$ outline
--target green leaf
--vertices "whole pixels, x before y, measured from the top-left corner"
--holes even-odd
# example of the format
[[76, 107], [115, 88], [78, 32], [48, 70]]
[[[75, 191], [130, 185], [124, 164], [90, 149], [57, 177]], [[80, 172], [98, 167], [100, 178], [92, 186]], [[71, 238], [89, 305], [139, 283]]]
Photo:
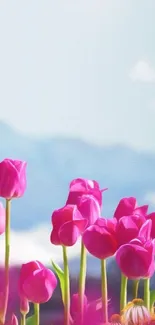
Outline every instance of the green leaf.
[[155, 290], [151, 290], [150, 293], [150, 308], [152, 308], [155, 302]]
[[26, 325], [35, 325], [36, 324], [36, 320], [35, 315], [33, 315], [31, 316], [26, 319]]
[[57, 276], [59, 280], [60, 284], [62, 299], [62, 300], [64, 304], [65, 289], [65, 283], [64, 276], [64, 272], [57, 264], [52, 261], [51, 261], [53, 269]]

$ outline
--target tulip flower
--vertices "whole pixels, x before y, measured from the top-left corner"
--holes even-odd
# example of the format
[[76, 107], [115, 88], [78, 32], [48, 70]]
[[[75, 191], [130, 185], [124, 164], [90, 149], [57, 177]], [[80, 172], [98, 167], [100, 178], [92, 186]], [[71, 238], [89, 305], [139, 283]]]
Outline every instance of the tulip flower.
[[18, 320], [16, 316], [14, 315], [16, 314], [12, 314], [12, 315], [11, 319], [7, 322], [6, 321], [5, 325], [18, 325]]
[[51, 297], [57, 285], [57, 280], [54, 274], [51, 270], [46, 268], [43, 264], [38, 261], [32, 261], [30, 262], [22, 265], [20, 272], [19, 283], [19, 293], [21, 297], [25, 297], [28, 301], [38, 304], [47, 302]]
[[106, 264], [106, 258], [110, 257], [111, 256], [116, 252], [117, 248], [117, 243], [115, 233], [115, 228], [117, 220], [116, 219], [107, 221], [103, 218], [99, 218], [95, 223], [95, 224], [91, 226], [86, 229], [83, 235], [83, 242], [85, 246], [89, 252], [90, 253], [101, 260], [101, 282], [102, 298], [103, 314], [103, 318], [106, 323], [108, 320], [108, 314], [107, 305], [108, 301], [107, 292], [107, 285]]
[[137, 324], [141, 325], [145, 324], [149, 324], [150, 320], [151, 320], [151, 316], [148, 309], [144, 306], [144, 303], [142, 299], [134, 299], [133, 301], [128, 303], [126, 307], [124, 308], [122, 318], [122, 323], [127, 324], [125, 325]]
[[77, 201], [77, 205], [78, 209], [83, 217], [84, 218], [88, 220], [88, 222], [87, 227], [94, 224], [96, 220], [100, 217], [101, 217], [101, 208], [97, 200], [91, 195], [85, 194], [87, 195], [82, 195]]
[[114, 216], [118, 221], [121, 217], [133, 215], [138, 215], [142, 217], [145, 217], [147, 213], [148, 207], [148, 205], [140, 206], [142, 207], [137, 207], [137, 203], [136, 198], [132, 197], [127, 197], [129, 198], [122, 198], [119, 203], [114, 213]]
[[28, 314], [29, 312], [29, 303], [28, 299], [23, 296], [21, 296], [20, 299], [20, 312], [24, 315]]
[[26, 188], [26, 165], [27, 165], [25, 161], [14, 160], [8, 159], [4, 159], [0, 164], [0, 197], [2, 197], [9, 200], [13, 198], [17, 198], [23, 196], [24, 193]]
[[5, 234], [5, 283], [4, 298], [3, 315], [1, 316], [2, 320], [2, 323], [5, 323], [5, 319], [7, 307], [9, 292], [9, 270], [10, 248], [10, 215], [11, 203], [11, 199], [20, 197], [24, 194], [26, 187], [26, 165], [27, 165], [25, 161], [14, 160], [8, 159], [4, 159], [0, 164], [0, 197], [2, 197], [6, 199], [6, 212], [5, 225], [6, 229]]
[[87, 219], [84, 219], [79, 211], [75, 205], [66, 205], [66, 206], [60, 209], [54, 211], [51, 218], [53, 226], [50, 239], [52, 244], [56, 245], [73, 246], [76, 242], [80, 235], [82, 234], [86, 227], [88, 222]]
[[121, 270], [124, 275], [131, 279], [150, 278], [153, 274], [155, 269], [154, 258], [154, 239], [153, 241], [149, 240], [144, 243], [139, 239], [135, 239], [130, 242], [130, 243], [123, 245], [117, 250], [116, 255], [116, 259], [117, 263]]
[[0, 235], [4, 233], [5, 231], [5, 221], [6, 215], [5, 208], [4, 208], [2, 203], [0, 201]]
[[90, 253], [94, 256], [100, 259], [104, 259], [114, 255], [117, 249], [117, 243], [116, 236], [114, 231], [115, 227], [114, 222], [111, 220], [107, 220], [103, 218], [99, 218], [93, 226], [88, 227], [85, 231], [83, 235], [83, 242], [89, 253]]
[[[73, 318], [75, 324], [79, 324], [81, 315], [79, 315], [79, 294], [77, 293], [75, 294], [73, 294], [71, 300], [71, 304], [70, 308], [71, 314]], [[87, 305], [88, 303], [86, 295], [84, 295], [83, 300], [83, 310], [84, 316], [87, 310]]]
[[120, 246], [129, 242], [133, 239], [137, 237], [140, 229], [141, 224], [141, 217], [137, 216], [124, 216], [119, 219], [116, 226], [116, 236], [118, 244], [118, 246]]
[[76, 178], [78, 179], [75, 179], [70, 183], [69, 194], [66, 204], [77, 204], [78, 201], [81, 196], [85, 194], [92, 195], [93, 195], [98, 202], [101, 207], [102, 203], [102, 192], [106, 190], [107, 190], [107, 188], [101, 190], [97, 181], [80, 178]]
[[[93, 195], [88, 194], [84, 194], [78, 198], [77, 201], [77, 206], [83, 218], [84, 218], [88, 221], [87, 226], [87, 227], [94, 224], [97, 219], [101, 216], [101, 208], [97, 200]], [[83, 319], [84, 309], [84, 293], [85, 289], [86, 271], [86, 250], [82, 240], [81, 245], [80, 265], [79, 285], [79, 313], [81, 316], [81, 320], [79, 320], [79, 324], [83, 322], [82, 317]]]
[[151, 237], [154, 238], [155, 238], [155, 212], [151, 212], [153, 213], [148, 214], [146, 218], [148, 219], [146, 220], [151, 220], [152, 222]]

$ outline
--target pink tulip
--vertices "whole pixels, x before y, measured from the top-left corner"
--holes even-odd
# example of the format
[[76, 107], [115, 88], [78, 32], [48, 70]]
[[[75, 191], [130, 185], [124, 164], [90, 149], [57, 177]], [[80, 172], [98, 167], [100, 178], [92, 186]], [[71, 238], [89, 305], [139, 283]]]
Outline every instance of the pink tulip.
[[23, 296], [21, 296], [20, 299], [20, 312], [23, 314], [27, 314], [29, 311], [29, 301], [27, 300], [28, 299]]
[[122, 198], [119, 203], [114, 213], [114, 216], [118, 221], [121, 217], [133, 215], [137, 215], [141, 217], [145, 217], [147, 213], [148, 207], [148, 205], [140, 206], [142, 207], [137, 207], [137, 203], [136, 198], [132, 197], [127, 197], [129, 198]]
[[4, 208], [2, 203], [0, 201], [0, 235], [4, 233], [5, 231], [5, 208]]
[[18, 320], [16, 316], [14, 315], [16, 314], [12, 314], [12, 315], [11, 319], [7, 322], [6, 321], [5, 325], [18, 325]]
[[139, 240], [144, 243], [147, 241], [151, 240], [152, 238], [151, 239], [152, 225], [152, 220], [146, 220], [144, 224], [141, 227], [139, 231], [137, 239], [141, 239]]
[[147, 215], [147, 220], [151, 220], [152, 221], [152, 225], [151, 236], [153, 238], [155, 238], [155, 212], [153, 212]]
[[[74, 320], [76, 319], [79, 313], [79, 294], [77, 293], [78, 294], [73, 294], [71, 301], [71, 304], [70, 308], [71, 314]], [[88, 303], [86, 295], [84, 295], [83, 303], [84, 307], [84, 313], [86, 312], [87, 308], [87, 303]]]
[[53, 230], [52, 230], [50, 239], [52, 244], [57, 245], [72, 246], [75, 244], [79, 237], [84, 231], [86, 227], [88, 222], [87, 219], [84, 219], [78, 209], [76, 205], [66, 205], [66, 206], [53, 212], [52, 217]]
[[46, 268], [43, 264], [37, 261], [32, 261], [30, 262], [22, 265], [20, 273], [19, 282], [19, 293], [21, 298], [25, 298], [29, 301], [35, 303], [44, 303], [48, 301], [52, 296], [55, 289], [57, 285], [57, 280], [54, 274], [51, 270]]
[[26, 165], [27, 165], [25, 161], [14, 160], [8, 159], [4, 159], [0, 164], [0, 197], [7, 199], [17, 198], [23, 196], [24, 193], [26, 188]]
[[97, 219], [101, 216], [101, 209], [99, 204], [97, 200], [91, 195], [82, 195], [82, 197], [80, 197], [78, 203], [77, 201], [77, 205], [78, 209], [83, 217], [84, 218], [88, 220], [88, 222], [87, 227], [94, 224]]
[[105, 218], [99, 218], [93, 226], [88, 227], [85, 231], [83, 235], [83, 242], [89, 253], [90, 253], [94, 256], [100, 259], [104, 259], [109, 257], [113, 255], [116, 252], [117, 248], [117, 243], [115, 235], [115, 229], [114, 231], [115, 225], [112, 223], [107, 223], [107, 227], [105, 224], [107, 222], [103, 219]]
[[76, 178], [78, 179], [74, 179], [70, 184], [70, 186], [69, 195], [66, 204], [77, 204], [77, 203], [79, 199], [82, 195], [87, 194], [94, 196], [95, 198], [98, 202], [101, 207], [102, 203], [102, 192], [106, 190], [107, 190], [107, 188], [101, 190], [99, 186], [98, 182], [97, 182], [93, 180], [89, 180], [81, 178]]
[[140, 228], [136, 222], [136, 218], [133, 217], [135, 216], [124, 216], [118, 220], [118, 222], [116, 226], [116, 236], [118, 244], [118, 246], [120, 246], [129, 242], [133, 239], [137, 237], [139, 232]]
[[155, 270], [154, 255], [154, 241], [151, 241], [151, 240], [143, 242], [139, 239], [134, 239], [129, 243], [121, 246], [118, 250], [116, 254], [116, 260], [119, 267], [121, 271], [124, 275], [130, 279], [150, 278], [153, 274]]

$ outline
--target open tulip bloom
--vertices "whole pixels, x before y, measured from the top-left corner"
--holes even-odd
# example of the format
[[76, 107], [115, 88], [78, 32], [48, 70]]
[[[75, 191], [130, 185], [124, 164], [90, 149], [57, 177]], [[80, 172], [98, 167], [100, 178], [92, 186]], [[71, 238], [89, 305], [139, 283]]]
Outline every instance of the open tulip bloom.
[[[64, 199], [66, 204], [52, 212], [51, 223], [51, 234], [49, 239], [52, 245], [62, 247], [63, 270], [52, 260], [52, 267], [47, 267], [37, 260], [27, 262], [21, 266], [18, 282], [17, 292], [20, 303], [20, 316], [18, 320], [19, 311], [15, 310], [10, 317], [8, 313], [8, 301], [10, 286], [9, 272], [10, 264], [11, 229], [10, 225], [11, 219], [11, 201], [13, 206], [14, 200], [23, 196], [26, 190], [26, 169], [27, 163], [19, 160], [5, 159], [0, 164], [0, 196], [6, 203], [5, 208], [0, 201], [0, 235], [5, 234], [5, 240], [4, 281], [3, 290], [0, 294], [0, 325], [40, 325], [40, 304], [50, 301], [59, 281], [64, 311], [63, 325], [101, 325], [105, 324], [118, 325], [134, 325], [153, 324], [155, 320], [154, 306], [155, 300], [155, 290], [150, 291], [150, 278], [154, 275], [155, 269], [155, 212], [148, 213], [148, 205], [139, 206], [135, 197], [125, 197], [120, 200], [111, 218], [101, 217], [104, 210], [102, 195], [107, 188], [101, 190], [99, 182], [78, 177], [70, 182], [68, 195]], [[113, 303], [108, 291], [108, 286], [106, 264], [107, 258], [114, 257], [120, 270], [121, 276], [120, 297], [118, 297], [120, 304], [120, 310], [115, 314], [109, 315], [109, 302]], [[97, 300], [91, 301], [86, 294], [85, 289], [87, 262], [87, 253], [100, 260], [101, 287], [99, 296]], [[70, 288], [70, 275], [68, 261], [68, 251], [79, 239], [81, 243], [81, 252], [79, 260], [80, 265], [78, 291], [71, 295]], [[133, 281], [133, 300], [128, 303], [127, 288], [128, 279]], [[139, 280], [144, 283], [144, 294], [143, 299], [138, 298]], [[33, 313], [29, 315], [31, 305], [33, 305]], [[52, 324], [57, 325], [53, 320]]]

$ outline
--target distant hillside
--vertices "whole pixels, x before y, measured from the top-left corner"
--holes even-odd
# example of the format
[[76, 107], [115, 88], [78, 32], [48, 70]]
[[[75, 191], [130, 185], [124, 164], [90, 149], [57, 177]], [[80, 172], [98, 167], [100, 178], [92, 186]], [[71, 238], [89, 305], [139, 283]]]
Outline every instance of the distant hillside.
[[102, 187], [107, 187], [110, 189], [104, 195], [104, 206], [103, 215], [111, 216], [118, 201], [122, 196], [135, 195], [141, 204], [147, 192], [155, 191], [155, 155], [143, 152], [139, 153], [129, 148], [119, 146], [101, 147], [89, 144], [77, 139], [58, 138], [44, 139], [32, 139], [22, 135], [14, 130], [4, 123], [0, 123], [0, 160], [8, 157], [28, 160], [28, 166], [27, 172], [28, 184], [28, 189], [23, 199], [13, 201], [13, 212], [12, 225], [14, 229], [21, 229], [30, 228], [36, 224], [49, 222], [52, 210], [61, 206], [65, 203], [69, 183], [73, 178], [80, 177], [84, 177], [97, 180]]

